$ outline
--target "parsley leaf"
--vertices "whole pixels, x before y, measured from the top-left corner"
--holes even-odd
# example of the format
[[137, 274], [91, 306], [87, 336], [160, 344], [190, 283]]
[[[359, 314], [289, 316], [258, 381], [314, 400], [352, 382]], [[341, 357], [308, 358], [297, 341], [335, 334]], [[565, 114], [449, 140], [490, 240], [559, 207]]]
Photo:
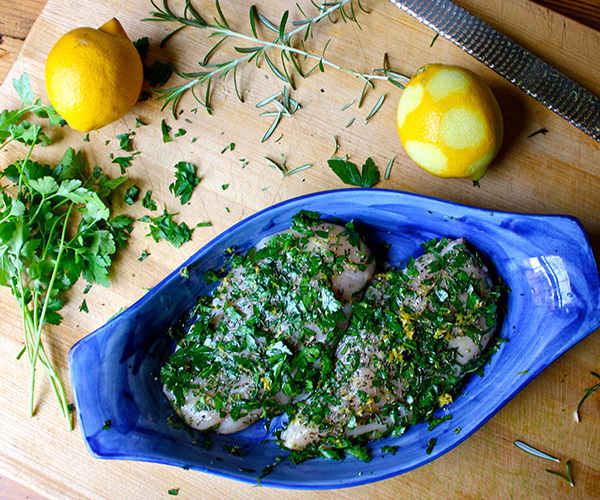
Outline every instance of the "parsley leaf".
[[140, 191], [138, 187], [134, 185], [133, 185], [128, 188], [127, 189], [124, 196], [124, 201], [129, 205], [133, 205], [137, 200], [139, 196]]
[[161, 131], [162, 135], [163, 143], [171, 142], [173, 140], [172, 139], [169, 134], [171, 130], [171, 127], [167, 125], [166, 121], [164, 118], [161, 123]]
[[156, 211], [157, 209], [157, 205], [151, 197], [153, 191], [149, 190], [145, 193], [144, 199], [143, 197], [142, 202], [142, 206], [152, 211]]
[[150, 233], [147, 234], [152, 237], [157, 242], [163, 239], [169, 242], [177, 248], [191, 239], [192, 230], [183, 222], [178, 224], [173, 220], [173, 216], [178, 214], [170, 214], [164, 206], [163, 215], [155, 217], [144, 216], [139, 219], [141, 222], [145, 222], [149, 224]]
[[200, 179], [196, 174], [196, 170], [194, 165], [188, 162], [182, 162], [177, 163], [174, 167], [176, 171], [175, 176], [176, 181], [169, 186], [169, 190], [177, 197], [180, 197], [180, 201], [181, 205], [187, 203], [191, 197], [194, 189], [199, 183]]
[[144, 64], [143, 69], [144, 75], [144, 79], [149, 82], [150, 87], [158, 87], [162, 86], [167, 83], [172, 74], [173, 70], [173, 65], [170, 63], [165, 63], [155, 60], [150, 67]]
[[345, 184], [368, 188], [372, 187], [380, 181], [380, 174], [372, 158], [368, 158], [362, 168], [362, 173], [359, 173], [358, 167], [347, 159], [333, 158], [328, 160], [328, 165], [334, 172]]

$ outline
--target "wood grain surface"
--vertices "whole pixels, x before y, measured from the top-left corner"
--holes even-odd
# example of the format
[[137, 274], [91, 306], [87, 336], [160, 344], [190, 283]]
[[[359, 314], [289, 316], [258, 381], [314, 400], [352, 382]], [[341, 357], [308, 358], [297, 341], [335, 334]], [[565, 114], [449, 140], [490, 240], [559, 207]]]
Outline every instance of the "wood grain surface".
[[[577, 216], [585, 227], [597, 261], [600, 254], [600, 145], [447, 41], [434, 38], [430, 30], [385, 1], [363, 1], [371, 12], [359, 14], [362, 30], [350, 23], [320, 24], [309, 46], [319, 48], [331, 37], [328, 55], [339, 64], [367, 71], [380, 66], [384, 52], [395, 70], [408, 75], [427, 62], [457, 63], [475, 70], [489, 83], [500, 103], [505, 119], [505, 140], [501, 153], [477, 188], [468, 181], [435, 179], [419, 169], [404, 154], [395, 129], [395, 107], [402, 90], [381, 83], [368, 93], [363, 107], [340, 108], [360, 95], [362, 85], [353, 77], [330, 70], [302, 80], [293, 95], [304, 106], [293, 118], [282, 121], [273, 139], [260, 143], [270, 121], [259, 117], [254, 105], [283, 87], [266, 68], [245, 67], [239, 75], [246, 102], [238, 102], [231, 81], [220, 82], [213, 90], [214, 116], [201, 112], [188, 94], [182, 101], [177, 121], [153, 99], [138, 104], [124, 119], [86, 137], [66, 127], [54, 136], [55, 145], [35, 150], [37, 159], [55, 163], [69, 145], [84, 152], [88, 163], [117, 176], [118, 170], [108, 156], [118, 152], [117, 134], [135, 130], [135, 148], [141, 152], [127, 172], [142, 192], [152, 188], [156, 198], [190, 225], [210, 219], [214, 226], [195, 230], [193, 240], [177, 250], [165, 242], [155, 243], [146, 236], [148, 226], [137, 221], [131, 240], [116, 262], [110, 289], [94, 286], [86, 297], [90, 313], [79, 312], [84, 283], [70, 291], [62, 325], [47, 329], [45, 340], [68, 387], [67, 352], [73, 344], [133, 302], [212, 238], [245, 217], [277, 202], [307, 193], [344, 186], [325, 166], [338, 137], [340, 151], [359, 164], [370, 155], [382, 169], [396, 155], [391, 177], [381, 187], [409, 191], [494, 210]], [[3, 388], [0, 410], [0, 496], [61, 499], [169, 498], [168, 489], [178, 488], [178, 498], [377, 499], [464, 499], [549, 498], [592, 499], [600, 497], [600, 394], [593, 395], [586, 402], [578, 425], [571, 416], [583, 393], [597, 381], [589, 373], [600, 370], [600, 333], [596, 331], [550, 366], [474, 435], [444, 456], [415, 471], [379, 483], [337, 491], [308, 492], [258, 488], [214, 476], [147, 463], [93, 459], [87, 452], [78, 429], [68, 432], [48, 388], [40, 376], [34, 418], [27, 418], [28, 367], [15, 359], [22, 346], [21, 320], [14, 300], [6, 290], [1, 290], [0, 379]], [[18, 107], [19, 103], [10, 81], [27, 71], [35, 94], [45, 100], [43, 69], [47, 52], [62, 33], [81, 25], [97, 26], [116, 15], [133, 40], [147, 35], [152, 43], [149, 58], [172, 62], [181, 70], [195, 69], [210, 45], [204, 34], [187, 29], [161, 49], [157, 45], [169, 29], [164, 24], [141, 22], [151, 8], [149, 1], [86, 0], [4, 1], [0, 6], [1, 34], [0, 70], [7, 73], [0, 90], [1, 109]], [[466, 0], [458, 2], [595, 93], [600, 95], [599, 32], [536, 3], [517, 0]], [[167, 189], [173, 175], [172, 166], [179, 160], [192, 161], [203, 178], [189, 204], [179, 207]], [[575, 487], [544, 469], [563, 472], [563, 467], [530, 456], [512, 445], [516, 438], [573, 463]], [[236, 27], [247, 29], [247, 14], [251, 1], [221, 1], [224, 12]], [[312, 162], [312, 169], [284, 179], [265, 164], [264, 156], [278, 159], [283, 153], [290, 168]], [[293, 1], [260, 0], [256, 5], [275, 20], [286, 8], [298, 15]], [[164, 118], [172, 128], [186, 128], [187, 134], [164, 145], [159, 124]], [[24, 155], [19, 145], [0, 151], [2, 167]], [[117, 201], [115, 209], [138, 218], [148, 212], [138, 204], [131, 207]], [[365, 117], [383, 92], [387, 100], [374, 118], [365, 123]], [[208, 0], [194, 2], [207, 17], [214, 15], [214, 3]], [[137, 260], [144, 249], [151, 255], [141, 263]], [[135, 129], [137, 116], [149, 125]], [[235, 151], [222, 151], [233, 141]], [[544, 127], [546, 134], [529, 135]], [[241, 157], [250, 162], [243, 169]]]

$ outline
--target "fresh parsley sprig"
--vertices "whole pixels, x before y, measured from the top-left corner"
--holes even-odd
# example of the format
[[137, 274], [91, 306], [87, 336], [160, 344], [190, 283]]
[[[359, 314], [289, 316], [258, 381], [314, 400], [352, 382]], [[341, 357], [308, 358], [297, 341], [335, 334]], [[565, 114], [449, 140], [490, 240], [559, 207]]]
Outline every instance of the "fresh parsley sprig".
[[32, 151], [37, 144], [50, 144], [50, 139], [43, 133], [41, 125], [28, 123], [23, 117], [30, 112], [50, 120], [50, 125], [57, 125], [61, 121], [52, 108], [42, 106], [40, 99], [34, 102], [26, 73], [18, 80], [13, 80], [14, 87], [23, 101], [19, 110], [5, 110], [0, 113], [0, 150], [15, 140], [28, 146], [26, 156], [0, 171], [0, 176], [10, 182], [0, 187], [0, 285], [8, 287], [17, 301], [22, 314], [25, 345], [18, 357], [25, 355], [31, 366], [29, 413], [33, 416], [36, 371], [39, 361], [47, 374], [51, 387], [59, 403], [62, 413], [72, 429], [66, 396], [62, 382], [44, 346], [42, 335], [46, 324], [59, 325], [62, 319], [59, 312], [63, 305], [61, 294], [72, 287], [81, 276], [89, 283], [108, 285], [108, 270], [112, 261], [112, 256], [131, 230], [131, 220], [123, 216], [110, 220], [110, 209], [103, 201], [125, 178], [110, 180], [97, 169], [88, 174], [83, 156], [69, 147], [57, 166], [51, 166], [31, 160]]

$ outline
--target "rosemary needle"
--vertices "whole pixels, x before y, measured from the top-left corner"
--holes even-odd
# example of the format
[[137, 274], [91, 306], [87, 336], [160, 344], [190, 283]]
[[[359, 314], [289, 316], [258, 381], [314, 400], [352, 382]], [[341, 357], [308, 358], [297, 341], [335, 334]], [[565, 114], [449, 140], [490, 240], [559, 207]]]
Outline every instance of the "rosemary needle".
[[343, 111], [349, 107], [354, 103], [354, 100], [351, 101], [341, 108], [341, 111]]
[[395, 156], [393, 156], [389, 162], [387, 166], [385, 171], [384, 178], [386, 180], [388, 180], [390, 175], [393, 164], [395, 160]]
[[375, 115], [382, 105], [385, 100], [387, 94], [383, 94], [379, 99], [373, 108], [370, 112], [365, 119], [365, 122], [367, 122]]
[[[591, 388], [587, 389], [584, 390], [585, 394], [584, 395], [578, 404], [575, 411], [574, 412], [574, 418], [575, 422], [579, 423], [580, 421], [579, 414], [579, 410], [584, 401], [595, 391], [599, 388], [600, 388], [600, 383], [597, 384]], [[590, 372], [594, 377], [600, 378], [600, 377], [597, 373], [591, 372]]]
[[560, 477], [564, 479], [569, 483], [571, 487], [575, 486], [571, 472], [570, 463], [570, 461], [566, 461], [566, 475], [547, 469], [546, 468], [546, 472]]
[[334, 142], [334, 151], [331, 156], [332, 158], [336, 154], [339, 148], [339, 144], [338, 139], [336, 135], [333, 136]]
[[526, 452], [536, 457], [560, 463], [560, 459], [554, 457], [534, 448], [519, 440], [515, 440], [514, 443], [517, 447]]

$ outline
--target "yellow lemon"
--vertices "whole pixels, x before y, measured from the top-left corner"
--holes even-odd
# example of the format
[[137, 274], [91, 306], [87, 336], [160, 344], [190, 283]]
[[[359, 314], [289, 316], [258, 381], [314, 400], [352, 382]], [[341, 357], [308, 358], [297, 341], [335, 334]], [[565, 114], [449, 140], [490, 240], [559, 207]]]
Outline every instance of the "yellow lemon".
[[435, 176], [447, 178], [466, 178], [478, 181], [484, 174], [499, 150], [503, 140], [503, 120], [499, 106], [489, 87], [480, 77], [469, 70], [458, 66], [439, 64], [428, 64], [419, 69], [407, 84], [400, 100], [397, 112], [397, 125], [400, 139], [409, 157], [419, 166]]
[[85, 27], [75, 29], [62, 36], [51, 49], [46, 62], [45, 75], [47, 93], [51, 103], [56, 110], [72, 128], [84, 132], [98, 129], [119, 119], [129, 112], [139, 98], [143, 81], [143, 66], [138, 52], [117, 19], [112, 19], [97, 29]]

